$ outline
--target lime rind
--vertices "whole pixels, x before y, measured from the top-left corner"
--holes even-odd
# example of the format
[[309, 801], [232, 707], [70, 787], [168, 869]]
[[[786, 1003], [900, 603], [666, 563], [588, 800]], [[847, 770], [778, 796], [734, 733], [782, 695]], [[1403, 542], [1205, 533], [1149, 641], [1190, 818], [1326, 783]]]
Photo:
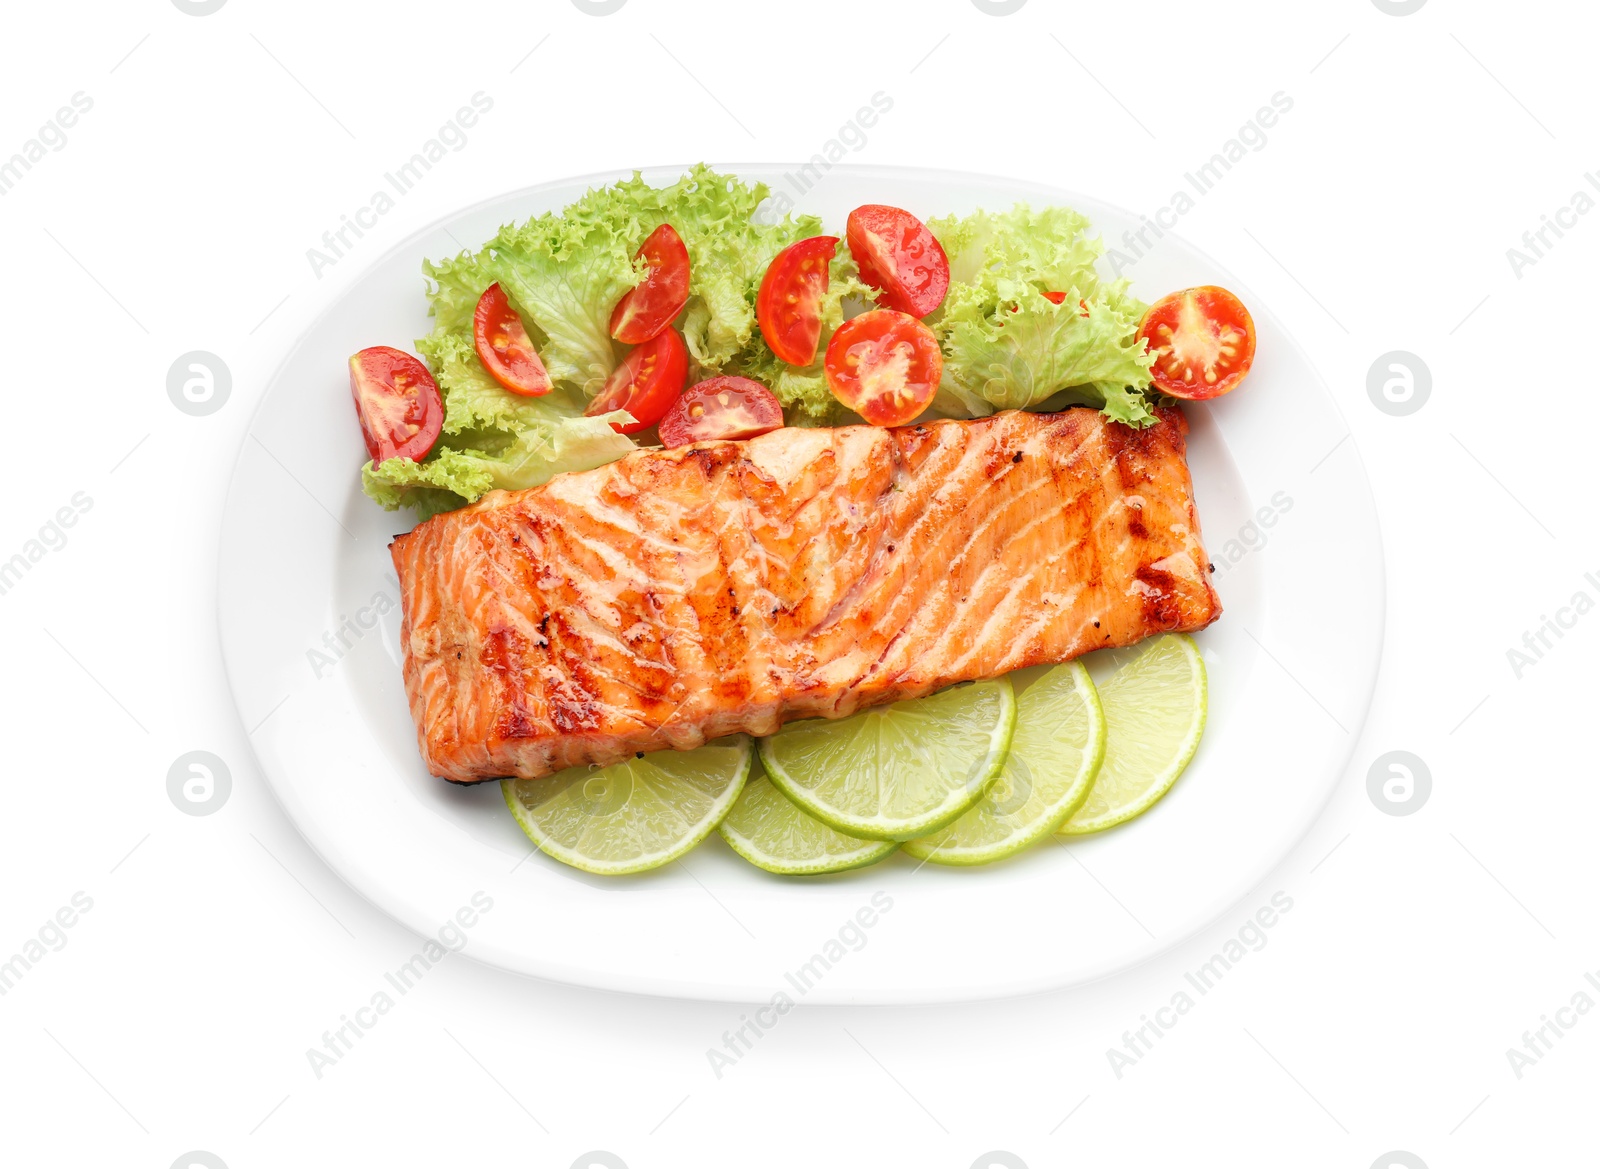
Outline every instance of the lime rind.
[[839, 832], [799, 808], [774, 786], [763, 770], [758, 756], [752, 763], [751, 774], [739, 796], [716, 829], [728, 845], [745, 860], [763, 870], [780, 875], [816, 875], [846, 871], [874, 864], [900, 847], [893, 841], [862, 840]]
[[1146, 811], [1170, 791], [1196, 753], [1205, 728], [1208, 702], [1205, 664], [1191, 636], [1169, 633], [1148, 644], [1098, 689], [1107, 722], [1107, 745], [1104, 763], [1086, 801], [1058, 830], [1061, 835], [1078, 836], [1102, 831], [1129, 821]]
[[753, 749], [750, 737], [740, 734], [685, 751], [658, 751], [600, 768], [574, 767], [540, 779], [503, 779], [501, 788], [508, 807], [528, 837], [546, 854], [575, 868], [599, 875], [626, 875], [662, 866], [686, 854], [710, 834], [737, 799], [750, 771]]
[[951, 687], [926, 697], [867, 709], [840, 720], [802, 720], [757, 743], [761, 759], [772, 784], [800, 808], [836, 831], [863, 839], [903, 841], [926, 835], [952, 822], [979, 800], [1002, 769], [1016, 724], [1016, 698], [1009, 679], [1002, 678]]
[[1054, 667], [1017, 696], [1017, 724], [1009, 753], [999, 777], [976, 804], [943, 830], [903, 844], [904, 851], [920, 860], [955, 866], [983, 865], [1016, 854], [1059, 829], [1087, 799], [1103, 761], [1107, 741], [1106, 722], [1095, 685], [1080, 660]]

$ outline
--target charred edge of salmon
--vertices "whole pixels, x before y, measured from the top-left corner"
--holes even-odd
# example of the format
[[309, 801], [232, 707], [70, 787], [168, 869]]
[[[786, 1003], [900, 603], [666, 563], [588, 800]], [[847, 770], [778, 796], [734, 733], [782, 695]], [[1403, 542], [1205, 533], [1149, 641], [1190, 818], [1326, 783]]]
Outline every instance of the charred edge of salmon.
[[[1152, 625], [1170, 632], [1182, 628], [1187, 632], [1198, 632], [1215, 623], [1222, 616], [1223, 606], [1214, 586], [1211, 562], [1205, 548], [1187, 455], [1188, 421], [1182, 410], [1176, 406], [1156, 407], [1157, 425], [1141, 429], [1133, 428], [1121, 423], [1113, 423], [1107, 427], [1108, 440], [1118, 443], [1116, 454], [1119, 472], [1125, 467], [1124, 452], [1133, 451], [1148, 459], [1158, 459], [1164, 453], [1155, 446], [1158, 439], [1165, 439], [1169, 452], [1182, 468], [1189, 526], [1196, 545], [1201, 554], [1200, 578], [1209, 606], [1209, 615], [1202, 623], [1185, 625], [1175, 595], [1176, 578], [1171, 573], [1146, 565], [1136, 570], [1134, 578], [1153, 591], [1145, 596], [1145, 618]], [[1141, 539], [1149, 538], [1141, 517], [1131, 517], [1129, 524], [1130, 533]]]

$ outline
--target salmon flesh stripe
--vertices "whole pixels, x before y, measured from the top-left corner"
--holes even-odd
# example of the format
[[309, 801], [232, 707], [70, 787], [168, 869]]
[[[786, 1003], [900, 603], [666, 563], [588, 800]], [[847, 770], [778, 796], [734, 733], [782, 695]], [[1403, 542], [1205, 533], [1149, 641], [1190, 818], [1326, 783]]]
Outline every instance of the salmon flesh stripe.
[[423, 758], [432, 773], [454, 782], [543, 776], [577, 764], [609, 764], [637, 752], [690, 748], [737, 731], [766, 736], [792, 718], [846, 716], [862, 707], [925, 695], [945, 686], [1208, 625], [1221, 614], [1201, 539], [1185, 452], [1187, 424], [1177, 409], [1161, 409], [1155, 426], [1135, 430], [1084, 407], [1048, 414], [1009, 411], [976, 421], [943, 420], [903, 427], [784, 428], [753, 439], [640, 451], [599, 469], [561, 475], [529, 491], [492, 491], [472, 506], [433, 517], [390, 546], [402, 593], [404, 680]]

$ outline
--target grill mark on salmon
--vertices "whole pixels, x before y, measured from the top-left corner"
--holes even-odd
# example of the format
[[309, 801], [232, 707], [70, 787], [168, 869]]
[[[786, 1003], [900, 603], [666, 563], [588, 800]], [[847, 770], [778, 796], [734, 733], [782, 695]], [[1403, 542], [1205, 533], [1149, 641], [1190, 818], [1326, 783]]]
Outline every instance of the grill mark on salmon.
[[541, 488], [487, 494], [478, 504], [428, 520], [390, 546], [402, 589], [404, 678], [423, 760], [434, 774], [456, 782], [546, 775], [569, 765], [613, 763], [635, 752], [690, 747], [737, 731], [766, 735], [791, 718], [845, 716], [856, 710], [1166, 632], [1203, 629], [1220, 615], [1192, 497], [1182, 413], [1163, 408], [1156, 425], [1137, 431], [1081, 407], [1053, 414], [1007, 412], [976, 421], [941, 421], [901, 428], [782, 429], [744, 442], [709, 442], [669, 451], [641, 451], [597, 470], [557, 476]]

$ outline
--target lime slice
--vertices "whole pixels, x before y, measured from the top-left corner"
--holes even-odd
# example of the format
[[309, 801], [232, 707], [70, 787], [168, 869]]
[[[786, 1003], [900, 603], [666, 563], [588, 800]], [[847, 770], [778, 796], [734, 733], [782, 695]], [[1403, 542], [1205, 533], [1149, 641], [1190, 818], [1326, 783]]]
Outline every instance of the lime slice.
[[951, 865], [978, 865], [1010, 856], [1057, 830], [1087, 798], [1106, 752], [1106, 723], [1093, 681], [1081, 661], [1056, 666], [1017, 696], [1017, 723], [1010, 750], [1000, 775], [973, 807], [941, 831], [906, 843], [903, 849], [916, 858]]
[[578, 869], [601, 875], [622, 875], [658, 867], [682, 856], [706, 837], [734, 803], [748, 774], [753, 753], [750, 738], [738, 734], [691, 750], [653, 752], [601, 768], [573, 767], [540, 779], [503, 779], [501, 788], [508, 807], [529, 838], [546, 854]]
[[840, 833], [798, 808], [769, 781], [758, 758], [753, 761], [750, 777], [738, 799], [717, 828], [722, 837], [742, 858], [767, 871], [780, 874], [818, 874], [838, 872], [870, 865], [897, 850], [895, 841], [865, 840]]
[[1066, 836], [1100, 831], [1136, 817], [1157, 802], [1174, 784], [1196, 752], [1205, 724], [1207, 709], [1206, 668], [1191, 637], [1169, 634], [1153, 640], [1098, 689], [1108, 730], [1105, 759], [1088, 798], [1059, 830]]
[[901, 841], [921, 836], [948, 824], [977, 801], [1002, 768], [1015, 725], [1016, 700], [1009, 679], [1003, 678], [955, 686], [927, 697], [871, 708], [839, 720], [812, 719], [791, 723], [758, 745], [770, 781], [794, 803], [832, 828], [860, 838]]

